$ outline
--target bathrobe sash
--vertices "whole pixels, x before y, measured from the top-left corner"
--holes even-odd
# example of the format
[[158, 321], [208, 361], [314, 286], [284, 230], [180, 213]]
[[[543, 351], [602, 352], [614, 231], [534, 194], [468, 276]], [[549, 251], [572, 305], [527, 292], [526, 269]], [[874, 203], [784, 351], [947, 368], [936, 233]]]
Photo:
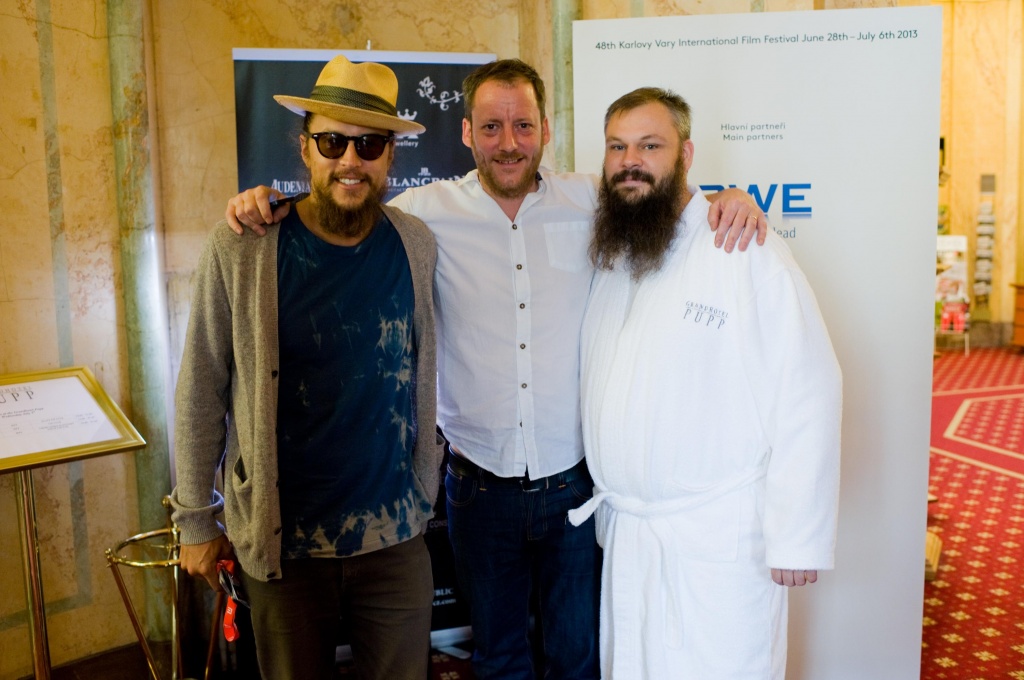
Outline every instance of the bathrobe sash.
[[[665, 604], [664, 641], [670, 648], [679, 649], [683, 644], [684, 615], [682, 598], [677, 591], [677, 579], [670, 576], [680, 571], [677, 546], [688, 539], [676, 532], [672, 517], [712, 502], [741, 489], [762, 481], [766, 477], [770, 449], [757, 464], [715, 484], [690, 491], [681, 490], [681, 495], [669, 499], [647, 502], [602, 488], [599, 482], [593, 497], [580, 507], [569, 512], [569, 521], [577, 527], [591, 516], [595, 516], [597, 538], [604, 550], [605, 567], [603, 571], [601, 603], [601, 664], [606, 676], [618, 680], [643, 676], [642, 642], [646, 632], [638, 603], [647, 598], [661, 598]], [[653, 590], [642, 578], [644, 564], [652, 560], [661, 564], [661, 573], [670, 577], [659, 579]], [[614, 586], [610, 577], [613, 573], [617, 575]]]

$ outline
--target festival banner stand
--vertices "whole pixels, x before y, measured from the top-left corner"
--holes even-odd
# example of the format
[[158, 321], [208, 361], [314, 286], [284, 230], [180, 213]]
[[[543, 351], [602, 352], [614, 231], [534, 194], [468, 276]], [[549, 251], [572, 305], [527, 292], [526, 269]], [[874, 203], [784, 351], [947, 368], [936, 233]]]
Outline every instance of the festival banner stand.
[[939, 6], [792, 12], [775, 12], [575, 21], [573, 50], [576, 171], [599, 172], [602, 166], [604, 111], [614, 99], [640, 86], [661, 86], [679, 92], [692, 105], [695, 153], [689, 181], [711, 191], [733, 185], [748, 191], [768, 214], [770, 226], [786, 240], [813, 287], [843, 371], [844, 393], [841, 500], [835, 570], [821, 574], [816, 585], [791, 591], [788, 678], [811, 680], [901, 680], [919, 676], [928, 476], [935, 281], [936, 140], [939, 136], [942, 10]]
[[30, 642], [33, 648], [34, 675], [37, 680], [49, 680], [51, 670], [40, 564], [32, 469], [143, 448], [146, 443], [115, 403], [108, 396], [88, 368], [74, 367], [0, 376], [0, 474], [15, 473], [22, 512], [20, 520]]
[[[309, 191], [307, 172], [300, 159], [298, 139], [302, 118], [274, 102], [274, 94], [308, 97], [324, 64], [340, 53], [353, 62], [371, 61], [384, 64], [395, 72], [399, 82], [398, 116], [424, 125], [427, 132], [397, 138], [395, 158], [389, 177], [386, 201], [409, 188], [441, 180], [460, 178], [476, 167], [470, 150], [462, 143], [461, 126], [464, 114], [463, 79], [480, 64], [495, 61], [495, 54], [333, 50], [233, 49], [234, 62], [239, 190], [265, 184], [290, 195]], [[470, 639], [468, 607], [457, 586], [448, 536], [443, 479], [433, 517], [424, 535], [431, 556], [435, 590], [431, 642], [436, 649]], [[339, 647], [342, 657], [348, 652]]]

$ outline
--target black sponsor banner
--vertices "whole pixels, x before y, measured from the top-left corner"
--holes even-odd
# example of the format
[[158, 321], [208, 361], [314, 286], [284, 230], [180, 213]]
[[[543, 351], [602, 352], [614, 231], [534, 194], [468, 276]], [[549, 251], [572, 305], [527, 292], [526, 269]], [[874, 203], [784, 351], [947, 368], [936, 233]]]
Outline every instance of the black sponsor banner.
[[435, 507], [435, 517], [429, 521], [424, 537], [431, 556], [434, 585], [434, 595], [432, 617], [432, 630], [443, 630], [468, 626], [470, 618], [468, 604], [458, 587], [452, 550], [448, 535], [448, 519], [446, 509], [444, 479], [447, 466], [447, 452], [441, 469], [439, 494]]
[[405, 189], [444, 179], [457, 179], [474, 168], [471, 151], [462, 143], [461, 128], [464, 106], [461, 84], [466, 75], [479, 65], [493, 60], [495, 55], [356, 51], [258, 50], [235, 49], [234, 61], [239, 191], [262, 183], [288, 194], [308, 191], [308, 176], [300, 158], [298, 136], [303, 118], [274, 102], [273, 96], [279, 94], [308, 97], [324, 65], [334, 56], [342, 53], [353, 62], [372, 61], [385, 64], [395, 72], [399, 83], [397, 107], [400, 116], [426, 126], [426, 133], [397, 138], [395, 159], [389, 179], [388, 200]]
[[[390, 66], [399, 81], [398, 115], [426, 126], [425, 133], [398, 138], [386, 201], [408, 188], [440, 180], [460, 178], [475, 167], [470, 150], [462, 143], [461, 130], [464, 108], [461, 81], [477, 66], [494, 60], [494, 54], [470, 54], [297, 50], [234, 49], [234, 63], [239, 190], [261, 185], [269, 185], [289, 195], [308, 190], [308, 174], [300, 158], [298, 137], [303, 118], [276, 103], [272, 96], [279, 94], [308, 97], [325, 63], [340, 53], [353, 62], [375, 61]], [[468, 607], [457, 586], [447, 528], [443, 481], [435, 508], [436, 516], [429, 524], [424, 537], [431, 555], [435, 594], [431, 629], [437, 631], [469, 626]]]

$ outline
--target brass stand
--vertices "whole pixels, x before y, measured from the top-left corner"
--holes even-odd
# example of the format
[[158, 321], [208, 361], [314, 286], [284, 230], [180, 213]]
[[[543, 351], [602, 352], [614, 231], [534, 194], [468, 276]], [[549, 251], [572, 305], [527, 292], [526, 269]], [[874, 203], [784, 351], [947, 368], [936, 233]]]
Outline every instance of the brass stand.
[[[155, 659], [119, 569], [119, 565], [138, 568], [172, 568], [173, 588], [171, 606], [171, 680], [179, 680], [179, 674], [183, 664], [180, 639], [180, 622], [178, 608], [180, 577], [180, 533], [177, 527], [168, 521], [169, 526], [163, 529], [137, 534], [119, 543], [115, 548], [106, 550], [105, 555], [144, 654], [153, 680], [161, 680]], [[214, 611], [204, 677], [209, 679], [221, 611], [224, 601], [223, 593], [219, 593]], [[162, 559], [134, 560], [122, 554], [123, 550], [134, 546], [145, 547], [156, 552]], [[169, 498], [165, 497], [163, 503], [170, 511]]]
[[23, 548], [24, 575], [28, 600], [27, 608], [30, 640], [33, 651], [33, 659], [34, 675], [37, 680], [50, 680], [51, 670], [42, 585], [34, 497], [34, 489], [31, 471], [27, 469], [18, 472], [16, 479], [22, 506], [22, 512], [19, 523]]

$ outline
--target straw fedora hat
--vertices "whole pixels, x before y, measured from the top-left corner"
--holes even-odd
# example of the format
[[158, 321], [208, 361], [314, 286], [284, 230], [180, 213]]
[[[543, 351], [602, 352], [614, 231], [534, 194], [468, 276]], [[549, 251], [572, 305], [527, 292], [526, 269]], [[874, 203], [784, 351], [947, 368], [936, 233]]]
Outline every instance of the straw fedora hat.
[[397, 78], [391, 69], [381, 64], [370, 62], [353, 64], [345, 56], [339, 55], [329, 61], [322, 70], [309, 98], [275, 94], [274, 99], [280, 104], [297, 114], [304, 115], [308, 112], [319, 114], [349, 124], [394, 131], [399, 134], [421, 133], [426, 130], [423, 125], [398, 117], [396, 107], [398, 88]]

